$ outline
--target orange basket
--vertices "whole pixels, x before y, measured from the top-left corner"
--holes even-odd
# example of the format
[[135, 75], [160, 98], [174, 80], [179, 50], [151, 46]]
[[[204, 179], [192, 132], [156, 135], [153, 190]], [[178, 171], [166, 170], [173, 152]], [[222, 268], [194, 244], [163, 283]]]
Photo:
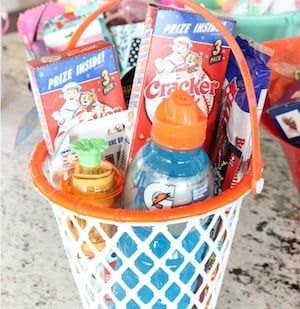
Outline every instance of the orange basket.
[[[299, 193], [300, 193], [300, 149], [283, 139], [272, 121], [267, 113], [264, 113], [262, 119], [262, 126], [270, 136], [280, 144], [283, 150], [294, 181], [296, 187]], [[268, 102], [266, 106], [268, 107]]]
[[[241, 203], [245, 195], [251, 191], [255, 194], [261, 192], [263, 186], [259, 128], [256, 106], [256, 99], [251, 77], [245, 58], [231, 33], [221, 24], [215, 16], [201, 6], [190, 0], [180, 0], [180, 2], [200, 14], [214, 25], [228, 43], [238, 63], [245, 85], [251, 118], [252, 140], [252, 155], [249, 170], [238, 185], [211, 199], [177, 208], [154, 211], [137, 211], [121, 209], [97, 209], [88, 202], [69, 195], [58, 189], [51, 184], [44, 170], [44, 163], [47, 157], [47, 151], [43, 141], [36, 146], [29, 164], [29, 168], [34, 186], [44, 198], [48, 200], [52, 206], [60, 230], [61, 236], [82, 301], [85, 308], [143, 308], [193, 308], [215, 308], [232, 242], [238, 218]], [[111, 0], [99, 8], [84, 21], [71, 39], [67, 49], [73, 49], [84, 31], [92, 21], [104, 12], [119, 4], [121, 0]], [[106, 243], [101, 250], [93, 244], [92, 237], [97, 232]], [[183, 227], [180, 236], [176, 237], [172, 234], [172, 226], [179, 224]], [[155, 251], [157, 247], [164, 248], [163, 253]]]
[[[271, 77], [268, 92], [268, 96], [266, 101], [262, 118], [262, 126], [271, 137], [280, 144], [283, 150], [294, 181], [295, 185], [300, 193], [300, 149], [286, 141], [280, 134], [267, 111], [268, 108], [275, 104], [294, 81], [293, 72], [291, 69], [300, 69], [300, 54], [294, 52], [295, 46], [299, 46], [300, 42], [300, 37], [298, 36], [282, 39], [265, 42], [266, 45], [273, 49], [274, 53], [272, 57], [271, 64], [274, 68], [271, 73]], [[283, 66], [284, 70], [279, 71], [280, 65]]]

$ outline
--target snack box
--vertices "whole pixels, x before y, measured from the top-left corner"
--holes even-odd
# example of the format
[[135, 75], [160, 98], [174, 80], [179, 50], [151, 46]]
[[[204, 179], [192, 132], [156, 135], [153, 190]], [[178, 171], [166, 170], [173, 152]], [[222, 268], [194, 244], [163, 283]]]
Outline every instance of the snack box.
[[[182, 89], [193, 95], [199, 106], [208, 117], [207, 137], [204, 147], [208, 152], [217, 114], [220, 97], [228, 60], [230, 53], [230, 48], [216, 28], [203, 17], [193, 12], [161, 6], [152, 4], [149, 9], [145, 23], [144, 36], [141, 43], [134, 81], [129, 105], [129, 109], [137, 110], [136, 123], [129, 150], [129, 160], [132, 158], [149, 137], [153, 117], [158, 105], [176, 89]], [[232, 32], [236, 23], [231, 19], [220, 17], [219, 19], [228, 30]]]
[[268, 112], [282, 137], [293, 145], [300, 148], [300, 81], [296, 81], [291, 85], [280, 99], [273, 106], [268, 109]]
[[88, 121], [119, 111], [125, 108], [125, 104], [120, 79], [115, 49], [111, 43], [103, 41], [83, 46], [72, 50], [59, 53], [53, 55], [30, 61], [27, 64], [30, 79], [44, 139], [46, 143], [49, 154], [52, 156], [59, 147], [62, 140], [67, 131], [73, 126], [81, 122]]

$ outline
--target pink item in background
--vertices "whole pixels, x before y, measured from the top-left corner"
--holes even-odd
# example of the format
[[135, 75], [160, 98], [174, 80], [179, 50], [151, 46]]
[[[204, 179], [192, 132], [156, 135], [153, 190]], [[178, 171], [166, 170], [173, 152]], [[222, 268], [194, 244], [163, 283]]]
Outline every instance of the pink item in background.
[[1, 8], [1, 35], [2, 35], [8, 30], [9, 26], [9, 20], [7, 12], [4, 8]]
[[146, 16], [147, 11], [150, 0], [123, 0], [119, 5], [110, 10], [105, 13], [107, 26], [109, 27], [118, 25], [135, 23], [144, 21]]
[[58, 3], [50, 1], [46, 3], [25, 11], [25, 12], [20, 14], [18, 19], [17, 24], [18, 31], [22, 36], [27, 48], [31, 49], [32, 44], [37, 40], [38, 32], [39, 34], [42, 28], [40, 23], [45, 20], [50, 19], [65, 12], [64, 6]]
[[159, 3], [163, 5], [175, 6], [176, 7], [180, 8], [184, 8], [184, 5], [182, 3], [175, 0], [160, 0]]

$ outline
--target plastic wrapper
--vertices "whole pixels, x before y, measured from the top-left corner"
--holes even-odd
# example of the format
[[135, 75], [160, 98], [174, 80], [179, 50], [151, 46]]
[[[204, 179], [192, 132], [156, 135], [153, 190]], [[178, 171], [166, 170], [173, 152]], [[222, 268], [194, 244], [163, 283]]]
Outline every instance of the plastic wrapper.
[[31, 59], [37, 58], [48, 54], [49, 52], [45, 45], [43, 40], [41, 36], [42, 26], [42, 22], [46, 20], [50, 19], [65, 12], [63, 5], [49, 1], [49, 2], [25, 11], [24, 13], [20, 14], [17, 23], [18, 32], [20, 33], [23, 39], [28, 53], [28, 57]]
[[295, 78], [295, 73], [300, 70], [300, 54], [295, 48], [300, 45], [300, 36], [291, 38], [273, 41], [266, 42], [263, 44], [275, 50], [269, 63], [269, 67], [271, 68], [271, 73], [270, 82], [268, 90], [268, 104], [272, 105], [277, 102], [284, 93], [287, 88], [294, 82]]
[[[45, 44], [51, 53], [58, 52], [65, 50], [70, 38], [74, 32], [84, 20], [85, 18], [98, 8], [99, 4], [98, 2], [94, 2], [86, 6], [81, 6], [70, 12], [66, 12], [62, 15], [58, 15], [53, 18], [43, 21], [42, 26], [42, 36]], [[111, 41], [111, 38], [107, 28], [106, 27], [103, 15], [100, 15], [85, 31], [79, 41], [77, 46], [81, 46], [90, 43], [98, 41], [103, 39]]]
[[144, 23], [133, 23], [135, 24], [120, 25], [111, 27], [111, 31], [114, 43], [116, 47], [118, 56], [121, 73], [121, 76], [123, 76], [131, 69], [135, 67], [137, 62], [140, 43], [144, 28]]
[[[215, 169], [217, 186], [217, 193], [232, 187], [240, 181], [248, 167], [250, 156], [252, 151], [251, 130], [250, 116], [244, 83], [242, 78], [235, 57], [231, 55], [229, 61], [225, 82], [223, 86], [221, 109], [219, 116], [219, 123], [216, 135], [215, 143], [211, 150], [211, 158]], [[252, 77], [257, 103], [258, 117], [259, 119], [263, 109], [267, 91], [270, 75], [270, 70], [267, 64], [270, 58], [271, 51], [256, 43], [244, 38], [237, 37], [237, 41], [246, 59]]]
[[[300, 36], [286, 40], [282, 40], [266, 42], [267, 45], [274, 49], [274, 54], [270, 62], [270, 66], [272, 70], [267, 103], [265, 110], [273, 110], [274, 112], [273, 106], [281, 107], [283, 113], [284, 105], [290, 110], [299, 110], [299, 106], [300, 70], [300, 57], [299, 53], [295, 52], [295, 46], [300, 46]], [[293, 136], [291, 141], [295, 146], [299, 146], [298, 136], [294, 136], [296, 132], [287, 135], [280, 129], [283, 137], [285, 139], [289, 139], [289, 136]], [[280, 113], [280, 111], [275, 111], [276, 115]], [[300, 129], [296, 123], [297, 131]]]
[[273, 123], [268, 113], [266, 112], [268, 108], [274, 105], [286, 91], [295, 81], [299, 75], [300, 67], [300, 53], [295, 50], [295, 46], [300, 46], [300, 36], [292, 38], [266, 42], [264, 43], [275, 51], [270, 61], [270, 66], [272, 70], [271, 74], [271, 78], [268, 91], [268, 95], [262, 120], [262, 125], [266, 131], [270, 134], [273, 139], [280, 143], [285, 154], [289, 168], [294, 180], [295, 185], [300, 193], [300, 149], [286, 141], [285, 139], [281, 137], [276, 127]]
[[32, 107], [30, 110], [25, 113], [19, 121], [19, 124], [18, 129], [16, 134], [15, 143], [14, 147], [17, 148], [22, 145], [22, 144], [34, 131], [38, 126], [38, 115], [35, 107]]

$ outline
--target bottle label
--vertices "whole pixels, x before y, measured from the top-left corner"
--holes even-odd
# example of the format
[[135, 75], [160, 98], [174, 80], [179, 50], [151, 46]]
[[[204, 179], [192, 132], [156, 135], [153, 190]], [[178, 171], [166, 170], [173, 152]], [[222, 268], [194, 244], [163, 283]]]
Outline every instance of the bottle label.
[[199, 201], [200, 200], [204, 200], [210, 197], [212, 194], [211, 190], [209, 188], [207, 179], [201, 179], [203, 180], [196, 184], [192, 191], [193, 202]]
[[176, 184], [169, 184], [158, 182], [152, 183], [147, 186], [144, 191], [143, 196], [144, 203], [147, 209], [151, 210], [160, 209], [166, 209], [175, 207], [206, 199], [213, 195], [209, 187], [207, 179], [202, 179], [199, 181], [192, 181], [188, 184], [183, 182], [176, 182]]
[[157, 182], [149, 185], [145, 188], [144, 195], [144, 200], [146, 207], [150, 210], [157, 209], [161, 209], [172, 208], [174, 201], [175, 186], [173, 185], [168, 185]]

